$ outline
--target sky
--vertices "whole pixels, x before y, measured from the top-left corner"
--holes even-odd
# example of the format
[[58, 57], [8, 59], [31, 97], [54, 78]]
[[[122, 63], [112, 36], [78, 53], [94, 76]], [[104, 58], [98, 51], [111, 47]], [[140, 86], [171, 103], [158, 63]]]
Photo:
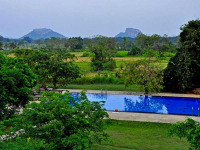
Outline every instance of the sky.
[[145, 34], [150, 35], [155, 34], [173, 36], [179, 35], [181, 26], [187, 23], [188, 21], [198, 19], [200, 18], [200, 0], [0, 0], [0, 35], [11, 38], [19, 38], [36, 28], [49, 28], [68, 37], [80, 36], [83, 37], [90, 37], [96, 35], [102, 35], [111, 37], [116, 35], [120, 32], [124, 32], [126, 28], [133, 28], [140, 29]]

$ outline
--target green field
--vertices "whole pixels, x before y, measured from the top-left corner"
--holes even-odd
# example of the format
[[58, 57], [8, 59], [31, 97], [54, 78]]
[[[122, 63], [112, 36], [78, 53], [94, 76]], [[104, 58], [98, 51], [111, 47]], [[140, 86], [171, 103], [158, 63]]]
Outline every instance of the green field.
[[[89, 57], [82, 57], [83, 53], [84, 52], [72, 52], [76, 57], [75, 63], [80, 67], [82, 71], [87, 77], [96, 76], [97, 74], [96, 72], [92, 72], [91, 65], [91, 58]], [[116, 65], [117, 67], [114, 71], [114, 72], [118, 71], [121, 65], [122, 64], [130, 62], [133, 62], [139, 60], [144, 59], [144, 56], [128, 56], [128, 52], [126, 51], [118, 51], [115, 55], [114, 60], [116, 61]], [[167, 66], [168, 62], [171, 57], [175, 55], [172, 53], [170, 53], [170, 56], [167, 52], [166, 55], [165, 53], [166, 57], [163, 59], [161, 59], [160, 64], [162, 68], [168, 67]]]
[[186, 141], [185, 139], [180, 139], [176, 137], [174, 137], [168, 136], [168, 132], [172, 124], [154, 123], [143, 122], [123, 121], [119, 121], [113, 120], [111, 125], [106, 131], [109, 135], [111, 141], [105, 142], [104, 142], [100, 145], [97, 144], [92, 147], [91, 150], [129, 150], [127, 149], [136, 150], [187, 150], [189, 149], [189, 145]]
[[[143, 92], [138, 86], [134, 85], [128, 86], [130, 87], [125, 87], [125, 85], [123, 84], [67, 84], [69, 85], [61, 86], [63, 85], [58, 85], [58, 88], [71, 89], [75, 89], [90, 90], [99, 90], [103, 89], [101, 90], [116, 91], [128, 91]], [[49, 87], [53, 87], [53, 85], [48, 85]]]

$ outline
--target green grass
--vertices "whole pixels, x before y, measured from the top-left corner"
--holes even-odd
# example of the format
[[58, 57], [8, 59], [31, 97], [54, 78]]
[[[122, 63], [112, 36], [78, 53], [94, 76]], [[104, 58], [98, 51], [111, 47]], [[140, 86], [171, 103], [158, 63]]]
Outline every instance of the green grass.
[[118, 57], [127, 57], [128, 55], [128, 51], [117, 51], [117, 53], [113, 56]]
[[[100, 144], [95, 144], [88, 150], [188, 150], [190, 147], [188, 142], [184, 139], [180, 139], [177, 137], [172, 136], [174, 137], [168, 135], [169, 129], [171, 128], [171, 124], [161, 123], [140, 122], [130, 121], [123, 121], [111, 120], [111, 125], [104, 131], [109, 134], [109, 138], [107, 141], [103, 142]], [[18, 142], [3, 143], [0, 147], [2, 146], [5, 149], [14, 150], [23, 149], [38, 149], [35, 147], [39, 146], [40, 145], [35, 145], [34, 141], [37, 140], [32, 138], [33, 142], [28, 143], [26, 138], [21, 140], [16, 141]], [[5, 145], [8, 144], [7, 146]]]
[[84, 71], [90, 71], [91, 70], [91, 66], [90, 62], [75, 62], [75, 64], [76, 64]]
[[189, 149], [189, 145], [186, 141], [186, 140], [175, 137], [168, 136], [168, 130], [170, 129], [171, 125], [172, 124], [154, 123], [142, 122], [124, 121], [120, 121], [112, 120], [113, 124], [105, 131], [109, 134], [111, 142], [103, 142], [100, 146], [99, 144], [95, 144], [91, 149], [92, 150], [127, 150], [129, 149], [134, 150], [132, 149], [139, 150], [187, 150]]
[[[76, 89], [91, 90], [101, 90], [101, 89], [105, 90], [107, 89], [109, 91], [135, 91], [139, 92], [141, 91], [139, 87], [135, 85], [130, 86], [125, 88], [125, 85], [121, 84], [79, 84], [81, 85], [77, 84], [70, 84], [66, 85], [63, 85], [65, 86], [59, 85], [56, 87], [59, 88], [72, 89]], [[52, 85], [47, 85], [50, 87], [52, 87]]]

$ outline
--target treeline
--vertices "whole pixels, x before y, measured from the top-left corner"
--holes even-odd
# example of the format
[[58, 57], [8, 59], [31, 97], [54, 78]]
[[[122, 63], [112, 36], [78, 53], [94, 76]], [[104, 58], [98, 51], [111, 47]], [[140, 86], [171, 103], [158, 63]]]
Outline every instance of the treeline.
[[[52, 37], [51, 39], [47, 39], [33, 40], [28, 37], [24, 37], [23, 39], [17, 40], [6, 40], [2, 38], [0, 38], [0, 49], [10, 49], [10, 50], [18, 48], [25, 48], [38, 49], [43, 48], [51, 50], [57, 48], [65, 49], [71, 51], [71, 52], [80, 51], [87, 51], [88, 49], [88, 41], [96, 40], [95, 39], [99, 37], [97, 35], [96, 37], [89, 39], [90, 38], [73, 37], [68, 39], [62, 38], [58, 38]], [[115, 49], [119, 51], [130, 51], [129, 55], [134, 55], [142, 53], [142, 50], [146, 48], [151, 48], [160, 51], [167, 51], [174, 52], [177, 46], [178, 46], [178, 42], [177, 37], [171, 38], [166, 35], [162, 36], [156, 35], [157, 34], [150, 36], [142, 34], [133, 39], [134, 38], [110, 38], [114, 44]]]

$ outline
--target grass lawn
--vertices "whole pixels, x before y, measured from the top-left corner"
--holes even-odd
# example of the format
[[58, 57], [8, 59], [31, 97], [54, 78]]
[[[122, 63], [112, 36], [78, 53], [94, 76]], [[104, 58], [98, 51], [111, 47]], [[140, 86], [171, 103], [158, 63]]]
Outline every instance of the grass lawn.
[[[69, 84], [67, 85], [63, 85], [65, 86], [59, 85], [57, 85], [57, 88], [72, 89], [76, 89], [91, 90], [101, 90], [101, 89], [105, 90], [107, 89], [109, 91], [129, 91], [142, 92], [142, 90], [140, 89], [141, 88], [135, 85], [132, 85], [128, 87], [126, 87], [126, 89], [124, 84]], [[49, 87], [53, 87], [53, 85], [49, 84], [48, 85]]]
[[174, 137], [168, 136], [168, 132], [172, 124], [154, 123], [143, 122], [123, 121], [119, 121], [113, 120], [111, 126], [105, 131], [109, 134], [111, 142], [104, 142], [100, 145], [96, 144], [90, 149], [93, 150], [126, 150], [130, 149], [141, 150], [187, 150], [189, 149], [189, 145], [185, 139], [180, 139], [176, 137]]

